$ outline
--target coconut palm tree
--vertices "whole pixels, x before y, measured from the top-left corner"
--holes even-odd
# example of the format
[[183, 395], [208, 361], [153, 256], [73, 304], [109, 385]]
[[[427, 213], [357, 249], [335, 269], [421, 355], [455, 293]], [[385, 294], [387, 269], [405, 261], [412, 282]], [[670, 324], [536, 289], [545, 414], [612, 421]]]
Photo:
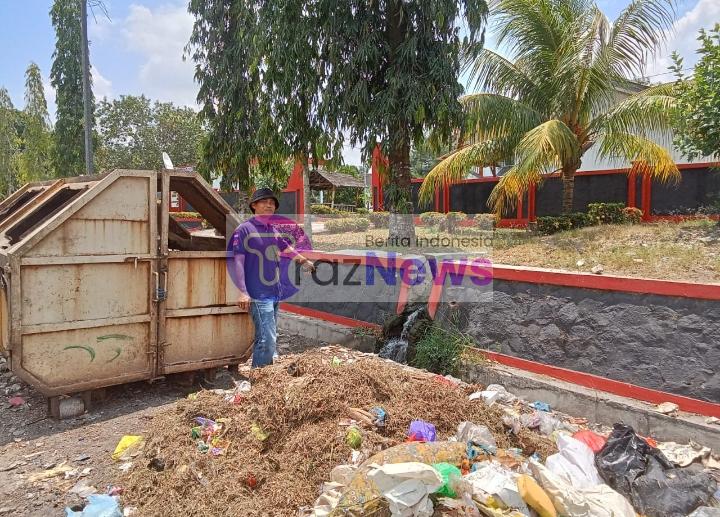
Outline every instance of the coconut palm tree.
[[[492, 192], [489, 203], [498, 214], [512, 207], [529, 186], [540, 182], [545, 173], [560, 172], [563, 188], [562, 208], [564, 213], [572, 212], [575, 173], [581, 167], [583, 155], [594, 146], [599, 156], [630, 161], [635, 172], [642, 172], [662, 181], [679, 179], [679, 172], [668, 150], [656, 142], [661, 136], [669, 134], [671, 109], [675, 102], [672, 85], [661, 85], [642, 90], [629, 78], [642, 76], [645, 64], [661, 44], [674, 19], [672, 0], [633, 0], [614, 22], [610, 22], [592, 0], [498, 0], [493, 10], [498, 45], [512, 56], [508, 60], [492, 50], [484, 49], [468, 68], [479, 92], [461, 98], [465, 113], [465, 124], [459, 134], [457, 150], [445, 157], [426, 177], [420, 193], [423, 200], [430, 200], [436, 188], [464, 178], [469, 168], [497, 163], [499, 156], [513, 164]], [[634, 92], [624, 98], [621, 92]]]

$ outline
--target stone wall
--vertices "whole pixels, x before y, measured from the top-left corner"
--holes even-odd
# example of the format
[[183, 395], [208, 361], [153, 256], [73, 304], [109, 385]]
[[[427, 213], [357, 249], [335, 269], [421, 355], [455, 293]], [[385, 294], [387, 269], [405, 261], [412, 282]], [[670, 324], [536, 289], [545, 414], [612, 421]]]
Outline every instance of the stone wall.
[[[479, 347], [526, 359], [713, 402], [720, 402], [720, 302], [678, 297], [637, 294], [499, 280], [495, 279], [492, 300], [462, 305], [459, 325], [477, 341]], [[454, 294], [452, 288], [443, 295], [444, 301], [452, 301]]]

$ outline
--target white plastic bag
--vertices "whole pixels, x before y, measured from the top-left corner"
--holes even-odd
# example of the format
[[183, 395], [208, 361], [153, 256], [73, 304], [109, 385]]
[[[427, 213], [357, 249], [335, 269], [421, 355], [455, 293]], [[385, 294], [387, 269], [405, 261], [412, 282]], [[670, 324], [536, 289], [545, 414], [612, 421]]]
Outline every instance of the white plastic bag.
[[496, 447], [496, 443], [491, 431], [485, 425], [478, 425], [468, 421], [464, 421], [459, 424], [457, 429], [456, 438], [458, 442], [466, 443], [471, 441], [478, 445], [484, 445], [495, 448]]
[[567, 435], [557, 434], [556, 441], [559, 452], [548, 457], [546, 461], [546, 467], [574, 488], [589, 488], [603, 483], [594, 464], [594, 453], [586, 444]]
[[524, 515], [530, 516], [530, 511], [526, 504], [520, 496], [517, 484], [518, 475], [508, 470], [495, 461], [477, 463], [477, 469], [461, 479], [471, 485], [473, 497], [484, 504], [488, 503], [490, 498], [501, 501], [507, 508], [519, 510]]
[[370, 465], [370, 470], [367, 475], [368, 479], [373, 481], [379, 490], [389, 503], [389, 508], [393, 517], [431, 517], [434, 510], [432, 502], [429, 498], [429, 494], [433, 493], [443, 485], [443, 478], [432, 466], [417, 462], [402, 463], [381, 465]]
[[590, 488], [574, 488], [537, 461], [530, 459], [529, 465], [535, 479], [547, 493], [559, 514], [575, 517], [635, 517], [636, 514], [632, 506], [623, 496], [603, 483]]

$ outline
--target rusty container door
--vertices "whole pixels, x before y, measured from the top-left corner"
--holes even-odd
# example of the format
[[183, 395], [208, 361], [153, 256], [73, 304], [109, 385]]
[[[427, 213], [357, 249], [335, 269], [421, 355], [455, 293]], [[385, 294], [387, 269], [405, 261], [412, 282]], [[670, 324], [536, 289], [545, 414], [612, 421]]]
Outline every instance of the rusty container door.
[[10, 260], [10, 313], [17, 317], [16, 326], [10, 325], [18, 339], [11, 339], [13, 370], [48, 396], [70, 393], [99, 387], [152, 378], [156, 367], [157, 310], [153, 298], [159, 277], [157, 270], [157, 173], [150, 171], [116, 171], [101, 180], [73, 203], [70, 217], [50, 218], [47, 224], [25, 237], [21, 245], [28, 250]]
[[[221, 230], [218, 234], [224, 232], [225, 216], [221, 213], [233, 211], [199, 176], [175, 175], [165, 172], [163, 183], [161, 249], [166, 299], [159, 306], [159, 339], [161, 351], [159, 373], [172, 373], [218, 367], [243, 361], [249, 356], [254, 333], [249, 313], [241, 313], [235, 303], [238, 293], [227, 272], [224, 236], [180, 238], [184, 250], [168, 250], [168, 232], [173, 233], [173, 226], [178, 233], [184, 231], [168, 217], [169, 192], [178, 189], [185, 200]], [[169, 239], [176, 242], [179, 238], [176, 234]]]

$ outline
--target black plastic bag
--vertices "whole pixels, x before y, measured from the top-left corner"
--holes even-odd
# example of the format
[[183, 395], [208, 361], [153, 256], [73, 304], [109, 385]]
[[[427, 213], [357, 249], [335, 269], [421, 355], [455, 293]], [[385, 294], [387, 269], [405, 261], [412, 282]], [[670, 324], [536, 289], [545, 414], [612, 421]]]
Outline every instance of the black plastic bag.
[[674, 468], [658, 449], [652, 447], [643, 439], [637, 435], [631, 427], [616, 423], [614, 429], [604, 447], [596, 454], [595, 461], [600, 475], [607, 484], [628, 498], [632, 503], [636, 511], [650, 517], [666, 517], [685, 516], [698, 507], [708, 502], [717, 488], [717, 484], [713, 478], [706, 473]]

